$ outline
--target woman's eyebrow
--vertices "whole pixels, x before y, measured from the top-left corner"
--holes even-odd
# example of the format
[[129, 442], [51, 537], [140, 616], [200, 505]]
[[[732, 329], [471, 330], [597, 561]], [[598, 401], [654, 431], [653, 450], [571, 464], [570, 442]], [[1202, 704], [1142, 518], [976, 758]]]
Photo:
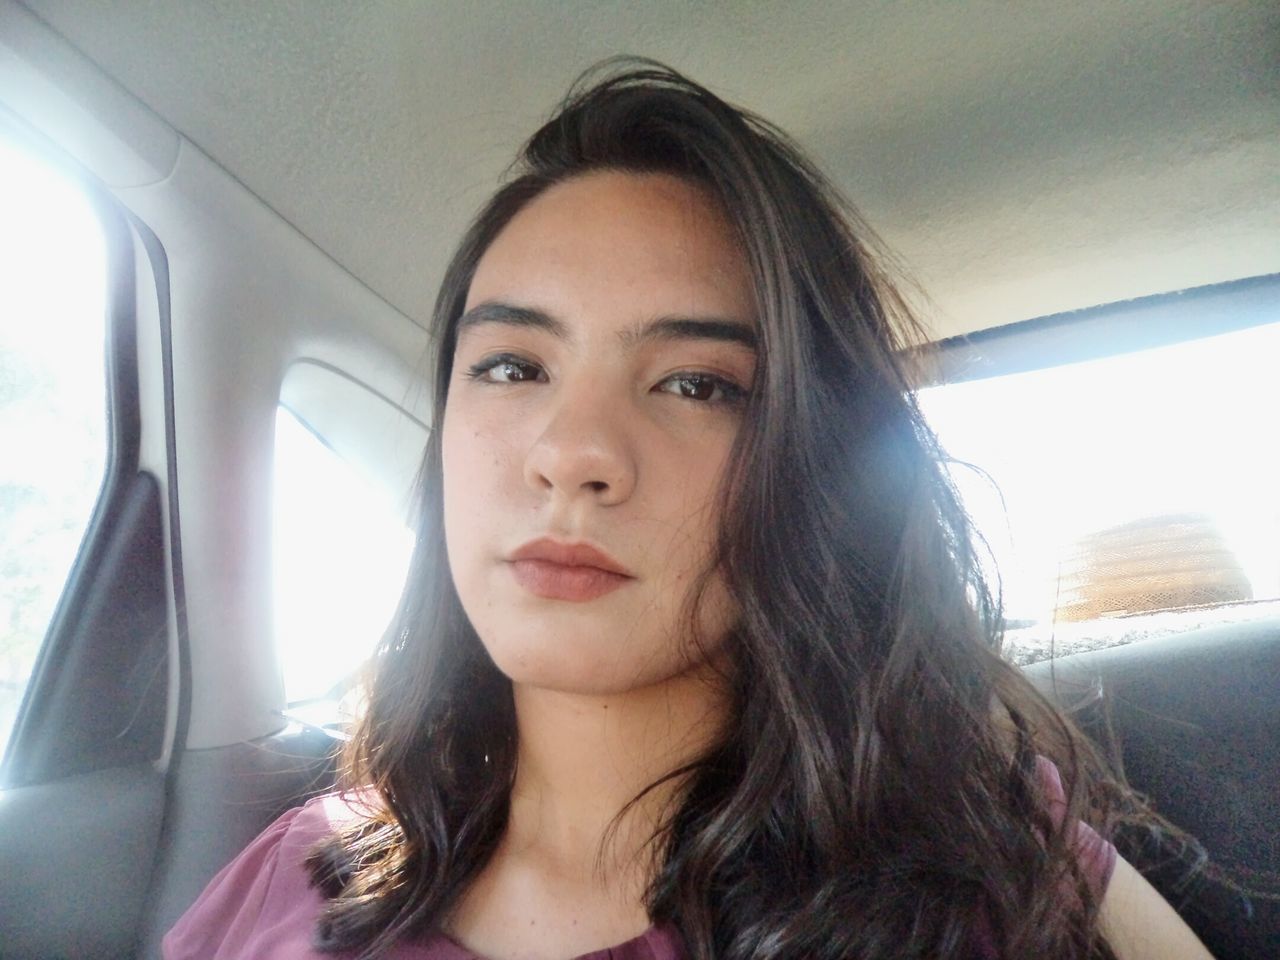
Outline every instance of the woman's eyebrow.
[[498, 324], [541, 329], [562, 340], [569, 340], [569, 331], [564, 323], [541, 310], [494, 301], [487, 301], [478, 304], [465, 312], [457, 322], [456, 331], [459, 334], [470, 328], [485, 324]]
[[662, 340], [711, 340], [738, 344], [752, 350], [756, 349], [757, 339], [755, 330], [750, 324], [737, 320], [715, 317], [681, 317], [669, 316], [659, 318], [621, 333], [620, 337], [626, 346], [633, 347], [644, 343]]
[[[712, 316], [703, 317], [663, 316], [620, 332], [619, 337], [624, 347], [631, 349], [653, 341], [688, 340], [708, 340], [733, 343], [754, 350], [758, 344], [754, 326], [742, 321]], [[464, 312], [457, 325], [458, 334], [482, 324], [497, 324], [540, 329], [563, 341], [571, 338], [568, 325], [543, 310], [496, 301], [485, 301]]]

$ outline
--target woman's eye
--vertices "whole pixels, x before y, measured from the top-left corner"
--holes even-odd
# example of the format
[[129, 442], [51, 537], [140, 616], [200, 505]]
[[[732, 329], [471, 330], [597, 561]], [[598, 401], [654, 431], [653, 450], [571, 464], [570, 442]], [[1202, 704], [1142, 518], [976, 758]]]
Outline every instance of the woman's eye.
[[746, 392], [735, 384], [723, 378], [709, 374], [683, 373], [671, 377], [661, 383], [657, 389], [692, 400], [709, 403], [736, 403], [745, 398]]
[[545, 375], [537, 365], [517, 357], [509, 356], [498, 356], [485, 359], [470, 367], [467, 373], [470, 379], [494, 383], [513, 383], [545, 380]]

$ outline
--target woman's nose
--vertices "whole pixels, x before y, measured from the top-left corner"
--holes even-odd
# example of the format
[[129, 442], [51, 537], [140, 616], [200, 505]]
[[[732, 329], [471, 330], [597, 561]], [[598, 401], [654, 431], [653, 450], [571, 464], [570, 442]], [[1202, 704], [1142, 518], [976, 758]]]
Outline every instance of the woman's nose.
[[603, 398], [583, 396], [565, 399], [554, 411], [545, 428], [532, 444], [525, 459], [524, 478], [535, 489], [552, 493], [568, 499], [588, 497], [604, 506], [623, 502], [631, 496], [636, 483], [636, 464], [626, 436], [625, 416], [616, 403]]

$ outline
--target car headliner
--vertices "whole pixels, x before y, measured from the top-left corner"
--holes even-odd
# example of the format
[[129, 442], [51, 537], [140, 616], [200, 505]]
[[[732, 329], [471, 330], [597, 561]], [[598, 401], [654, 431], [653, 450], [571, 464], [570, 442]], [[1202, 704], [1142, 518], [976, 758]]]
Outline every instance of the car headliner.
[[426, 321], [445, 259], [470, 216], [493, 188], [517, 149], [583, 67], [623, 51], [659, 58], [780, 124], [814, 153], [933, 301], [925, 316], [937, 337], [1129, 298], [1280, 271], [1280, 5], [1268, 0], [1213, 4], [1153, 0], [1062, 2], [688, 2], [515, 4], [499, 2], [337, 4], [123, 0], [109, 4], [28, 0], [28, 6], [365, 284], [412, 320]]

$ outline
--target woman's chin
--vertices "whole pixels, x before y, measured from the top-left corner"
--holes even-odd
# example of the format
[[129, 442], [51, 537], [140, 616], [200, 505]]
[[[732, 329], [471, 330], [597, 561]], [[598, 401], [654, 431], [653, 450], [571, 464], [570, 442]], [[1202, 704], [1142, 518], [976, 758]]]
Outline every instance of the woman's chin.
[[510, 638], [500, 643], [484, 643], [496, 667], [516, 685], [581, 696], [616, 696], [654, 685], [681, 673], [688, 668], [688, 664], [673, 663], [668, 665], [653, 662], [657, 657], [636, 658], [637, 650], [602, 649], [599, 640], [577, 642], [560, 637], [553, 638]]

